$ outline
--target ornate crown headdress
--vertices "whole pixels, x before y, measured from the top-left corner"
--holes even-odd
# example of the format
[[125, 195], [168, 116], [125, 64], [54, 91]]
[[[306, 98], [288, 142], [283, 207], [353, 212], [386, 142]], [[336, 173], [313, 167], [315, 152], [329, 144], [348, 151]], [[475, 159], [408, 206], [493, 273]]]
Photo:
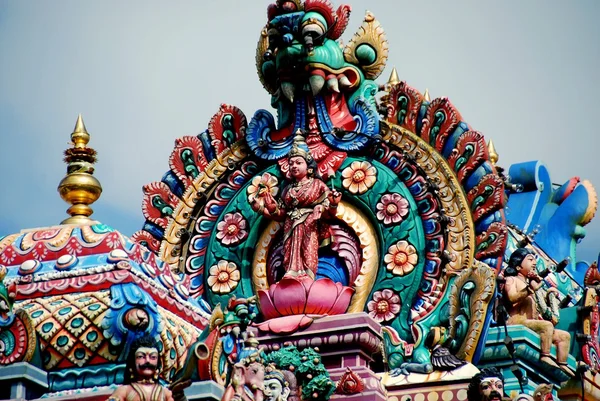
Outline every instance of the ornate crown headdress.
[[307, 145], [304, 138], [302, 130], [298, 129], [295, 134], [291, 150], [288, 154], [288, 158], [299, 156], [303, 158], [308, 162], [312, 161], [312, 157], [310, 153]]
[[275, 379], [277, 380], [285, 386], [289, 385], [287, 381], [286, 382], [285, 377], [281, 371], [276, 369], [272, 366], [270, 366], [267, 370], [264, 376], [264, 380]]

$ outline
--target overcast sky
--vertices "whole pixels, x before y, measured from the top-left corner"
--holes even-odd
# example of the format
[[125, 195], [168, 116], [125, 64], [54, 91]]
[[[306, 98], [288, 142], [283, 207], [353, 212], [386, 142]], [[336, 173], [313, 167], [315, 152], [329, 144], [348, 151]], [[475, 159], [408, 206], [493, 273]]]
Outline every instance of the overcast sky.
[[[94, 147], [100, 155], [95, 174], [105, 189], [96, 205], [94, 217], [129, 236], [145, 222], [141, 212], [142, 185], [159, 180], [168, 168], [168, 158], [177, 137], [201, 133], [222, 102], [239, 106], [249, 119], [257, 108], [269, 108], [269, 97], [257, 79], [254, 60], [257, 39], [266, 19], [267, 1], [34, 1], [0, 0], [0, 236], [25, 228], [51, 226], [66, 218], [66, 206], [55, 190], [67, 170], [61, 159], [78, 113], [82, 113]], [[477, 1], [374, 1], [352, 0], [353, 14], [344, 38], [347, 43], [367, 9], [373, 12], [386, 31], [390, 48], [388, 67], [380, 79], [385, 82], [393, 65], [402, 79], [423, 92], [428, 87], [432, 97], [448, 96], [471, 126], [494, 140], [503, 166], [541, 158], [546, 163], [555, 183], [562, 183], [572, 176], [587, 178], [600, 189], [598, 125], [600, 69], [600, 2], [594, 0], [569, 2], [533, 0]], [[600, 245], [600, 221], [592, 221], [578, 255], [587, 260], [596, 259]]]

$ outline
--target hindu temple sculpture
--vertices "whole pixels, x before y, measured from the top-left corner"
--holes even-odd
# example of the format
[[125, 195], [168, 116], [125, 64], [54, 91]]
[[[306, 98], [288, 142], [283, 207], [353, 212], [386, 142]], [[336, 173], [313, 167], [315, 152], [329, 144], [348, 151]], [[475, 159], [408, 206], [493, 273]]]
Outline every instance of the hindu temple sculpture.
[[500, 371], [495, 368], [484, 368], [472, 378], [468, 388], [468, 401], [503, 401], [504, 397], [504, 378]]
[[283, 373], [280, 371], [271, 367], [265, 375], [264, 380], [264, 391], [265, 401], [287, 401], [290, 394], [290, 389], [289, 384], [286, 379]]
[[143, 227], [130, 239], [92, 218], [91, 206], [103, 189], [93, 176], [96, 151], [87, 146], [90, 136], [79, 116], [66, 155], [67, 175], [58, 188], [71, 216], [60, 225], [23, 231], [0, 239], [0, 369], [24, 369], [23, 380], [11, 383], [9, 396], [0, 385], [0, 398], [74, 397], [78, 399], [273, 401], [381, 400], [385, 399], [499, 401], [507, 394], [529, 396], [541, 384], [557, 399], [574, 400], [581, 391], [600, 399], [600, 370], [598, 268], [576, 260], [575, 248], [597, 208], [597, 196], [591, 184], [576, 178], [556, 187], [541, 163], [531, 162], [503, 169], [494, 145], [470, 125], [448, 98], [434, 98], [400, 80], [394, 68], [386, 82], [376, 82], [386, 67], [389, 46], [382, 26], [370, 11], [345, 46], [340, 40], [350, 22], [350, 5], [334, 6], [330, 0], [278, 0], [268, 8], [256, 50], [256, 70], [276, 112], [254, 110], [249, 118], [237, 107], [222, 103], [201, 134], [177, 138], [162, 179], [143, 186]]
[[[558, 322], [557, 318], [550, 310], [539, 311], [540, 307], [548, 308], [547, 304], [540, 301], [537, 297], [545, 298], [550, 294], [554, 295], [559, 292], [554, 287], [549, 287], [546, 291], [543, 287], [543, 280], [538, 274], [536, 268], [536, 256], [534, 252], [525, 248], [518, 248], [512, 254], [508, 262], [508, 267], [503, 271], [506, 282], [504, 290], [505, 302], [509, 316], [507, 323], [524, 325], [540, 335], [541, 349], [540, 360], [550, 365], [556, 366], [556, 362], [551, 358], [550, 348], [553, 343], [557, 346], [557, 354], [556, 359], [559, 367], [572, 377], [575, 373], [568, 367], [567, 358], [569, 354], [571, 335], [567, 332], [554, 327]], [[544, 290], [543, 296], [538, 294]]]
[[157, 340], [149, 336], [140, 337], [133, 341], [127, 360], [127, 375], [125, 379], [125, 385], [121, 386], [109, 397], [107, 401], [174, 401], [171, 391], [164, 387], [158, 381], [161, 367]]
[[259, 185], [257, 192], [249, 194], [249, 199], [252, 209], [273, 220], [284, 221], [283, 232], [283, 267], [285, 272], [284, 277], [307, 277], [314, 280], [317, 274], [318, 262], [318, 251], [319, 247], [330, 243], [332, 235], [328, 225], [320, 220], [331, 215], [335, 216], [335, 211], [341, 199], [341, 193], [330, 190], [318, 174], [318, 168], [305, 143], [302, 132], [298, 130], [294, 139], [294, 143], [287, 156], [288, 168], [292, 182], [283, 189], [280, 200], [276, 200], [265, 185]]

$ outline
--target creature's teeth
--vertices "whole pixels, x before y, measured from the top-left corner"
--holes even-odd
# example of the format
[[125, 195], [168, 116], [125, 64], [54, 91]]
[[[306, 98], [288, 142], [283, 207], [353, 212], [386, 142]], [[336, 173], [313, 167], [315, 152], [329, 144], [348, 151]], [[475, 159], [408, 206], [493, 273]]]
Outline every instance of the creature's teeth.
[[292, 104], [294, 100], [295, 86], [295, 85], [290, 82], [282, 82], [281, 85], [281, 89], [285, 97], [286, 97]]
[[331, 91], [338, 93], [340, 92], [339, 89], [338, 81], [336, 77], [332, 77], [327, 80], [327, 88]]
[[413, 309], [411, 309], [411, 318], [414, 320], [418, 318], [419, 316], [418, 312]]
[[431, 303], [428, 301], [424, 301], [423, 306], [425, 310], [427, 310], [432, 307], [432, 303]]
[[320, 92], [325, 84], [325, 80], [322, 76], [318, 75], [312, 75], [309, 79], [310, 84], [312, 91], [313, 96], [315, 96], [320, 93]]
[[344, 75], [340, 75], [339, 80], [339, 84], [342, 89], [345, 89], [351, 87], [352, 85], [349, 79]]

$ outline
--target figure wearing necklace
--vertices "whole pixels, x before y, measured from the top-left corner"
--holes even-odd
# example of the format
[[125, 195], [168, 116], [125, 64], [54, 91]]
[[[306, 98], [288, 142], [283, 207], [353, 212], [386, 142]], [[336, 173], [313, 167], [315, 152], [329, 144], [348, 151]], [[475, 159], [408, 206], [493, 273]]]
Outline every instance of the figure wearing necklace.
[[275, 200], [268, 190], [259, 190], [256, 196], [249, 198], [252, 209], [266, 217], [284, 223], [283, 249], [284, 257], [285, 277], [308, 277], [314, 280], [317, 271], [319, 247], [326, 245], [332, 240], [329, 225], [321, 220], [323, 216], [335, 214], [335, 210], [341, 198], [341, 192], [331, 191], [319, 176], [316, 162], [310, 154], [300, 129], [296, 134], [292, 148], [288, 155], [289, 172], [292, 182], [283, 189], [280, 201]]
[[[508, 324], [519, 324], [529, 328], [540, 336], [541, 346], [540, 360], [552, 366], [557, 366], [550, 354], [551, 344], [555, 344], [557, 348], [557, 362], [561, 369], [570, 376], [574, 376], [574, 372], [567, 366], [567, 360], [570, 348], [570, 333], [563, 330], [555, 329], [553, 321], [544, 320], [538, 309], [534, 294], [543, 287], [541, 278], [536, 272], [536, 257], [533, 252], [525, 248], [518, 248], [511, 254], [507, 268], [503, 271], [506, 282], [504, 290], [504, 300], [509, 317], [507, 321]], [[546, 291], [557, 293], [556, 289], [551, 287]]]
[[137, 339], [133, 342], [127, 359], [126, 370], [125, 385], [119, 387], [111, 396], [107, 401], [174, 401], [171, 391], [167, 389], [158, 383], [158, 376], [160, 372], [160, 357], [156, 341], [151, 336], [144, 336]]

